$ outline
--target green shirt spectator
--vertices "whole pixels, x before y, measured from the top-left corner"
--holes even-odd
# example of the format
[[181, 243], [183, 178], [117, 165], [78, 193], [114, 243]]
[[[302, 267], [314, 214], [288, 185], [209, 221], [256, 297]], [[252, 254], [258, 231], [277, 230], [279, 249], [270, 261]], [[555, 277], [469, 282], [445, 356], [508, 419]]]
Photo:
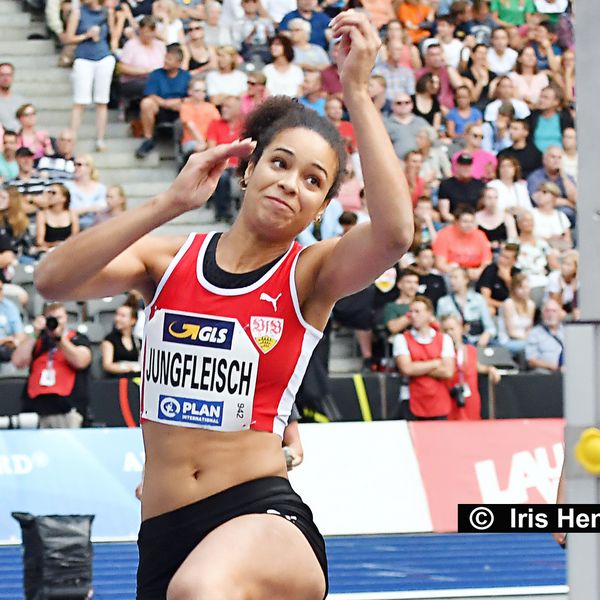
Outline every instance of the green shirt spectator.
[[497, 21], [503, 22], [500, 24], [507, 24], [519, 26], [524, 25], [526, 21], [526, 15], [537, 12], [533, 0], [491, 0], [490, 9]]

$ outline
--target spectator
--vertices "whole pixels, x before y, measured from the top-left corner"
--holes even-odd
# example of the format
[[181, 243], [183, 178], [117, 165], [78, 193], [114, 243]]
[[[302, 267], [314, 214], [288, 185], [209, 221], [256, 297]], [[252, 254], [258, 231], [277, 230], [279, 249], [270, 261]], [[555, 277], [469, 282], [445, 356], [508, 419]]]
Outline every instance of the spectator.
[[262, 65], [269, 61], [270, 55], [268, 40], [274, 33], [273, 25], [270, 19], [260, 14], [260, 4], [259, 0], [242, 0], [241, 4], [243, 11], [243, 16], [236, 20], [232, 27], [232, 40], [245, 62], [250, 62]]
[[503, 27], [498, 27], [493, 31], [491, 39], [491, 46], [488, 50], [487, 56], [489, 67], [493, 72], [500, 76], [506, 75], [514, 69], [517, 59], [517, 52], [513, 49], [509, 47], [509, 38], [508, 31]]
[[577, 139], [575, 128], [565, 128], [563, 131], [562, 141], [563, 149], [562, 166], [561, 170], [565, 175], [569, 177], [577, 184], [578, 166]]
[[293, 11], [297, 5], [296, 0], [261, 0], [261, 5], [269, 16], [274, 24], [278, 25], [282, 21], [286, 14]]
[[343, 231], [339, 221], [341, 216], [344, 211], [340, 202], [334, 197], [327, 206], [322, 216], [320, 221], [314, 221], [309, 224], [306, 229], [297, 236], [297, 241], [303, 246], [309, 246], [319, 241], [329, 239], [340, 236]]
[[102, 151], [106, 148], [104, 140], [108, 113], [108, 105], [112, 78], [115, 65], [115, 60], [108, 43], [110, 22], [108, 11], [102, 7], [102, 0], [83, 0], [79, 7], [72, 10], [68, 19], [67, 28], [63, 42], [67, 44], [76, 44], [72, 74], [73, 88], [73, 105], [71, 117], [71, 130], [78, 132], [85, 106], [94, 102], [96, 106], [96, 151]]
[[183, 47], [185, 43], [184, 28], [182, 20], [179, 18], [180, 12], [176, 3], [172, 0], [154, 0], [152, 7], [152, 15], [156, 22], [156, 37], [161, 40], [167, 45], [174, 44], [178, 44]]
[[67, 313], [62, 303], [52, 302], [44, 307], [43, 313], [33, 321], [34, 337], [28, 336], [17, 348], [12, 357], [13, 364], [18, 368], [29, 368], [29, 373], [22, 397], [24, 412], [36, 412], [40, 417], [40, 428], [80, 428], [86, 418], [89, 400], [88, 372], [92, 357], [88, 339], [83, 335], [67, 327]]
[[221, 4], [216, 1], [210, 1], [205, 3], [205, 10], [206, 20], [204, 26], [206, 45], [212, 48], [229, 47], [232, 43], [230, 32], [228, 27], [222, 27], [220, 23], [222, 8]]
[[25, 98], [19, 94], [13, 93], [11, 89], [12, 87], [15, 70], [13, 64], [6, 62], [0, 62], [0, 123], [5, 129], [16, 131], [19, 129], [19, 122], [16, 117], [16, 112], [19, 107], [26, 103]]
[[435, 37], [424, 40], [421, 45], [422, 52], [425, 52], [427, 48], [431, 43], [435, 43], [439, 44], [443, 52], [445, 64], [455, 69], [459, 69], [459, 65], [463, 62], [463, 42], [455, 37], [455, 24], [453, 19], [448, 16], [441, 16], [436, 19], [437, 31]]
[[78, 215], [70, 206], [71, 195], [68, 188], [64, 184], [56, 183], [50, 186], [46, 193], [49, 197], [48, 206], [38, 212], [36, 218], [36, 245], [43, 252], [57, 246], [71, 236], [77, 234], [80, 228]]
[[333, 96], [337, 97], [341, 100], [343, 99], [342, 86], [338, 69], [337, 63], [339, 56], [341, 39], [332, 41], [329, 54], [330, 58], [330, 63], [326, 68], [321, 71], [321, 78], [323, 91], [329, 96]]
[[369, 81], [368, 90], [371, 99], [376, 107], [385, 118], [391, 114], [391, 107], [392, 103], [387, 99], [386, 94], [387, 84], [385, 78], [381, 75], [372, 75]]
[[454, 361], [455, 353], [451, 338], [433, 328], [433, 307], [430, 299], [418, 295], [410, 304], [410, 315], [411, 329], [395, 337], [393, 351], [397, 366], [402, 375], [410, 378], [408, 406], [401, 406], [402, 417], [411, 420], [446, 420], [451, 409], [451, 398], [446, 382], [454, 373]]
[[70, 210], [74, 212], [79, 218], [79, 225], [82, 230], [94, 224], [96, 214], [106, 209], [107, 205], [106, 200], [106, 188], [103, 184], [99, 182], [99, 175], [96, 169], [91, 155], [79, 155], [75, 161], [75, 173], [72, 181], [64, 182], [70, 194]]
[[533, 30], [534, 38], [531, 44], [536, 54], [538, 67], [541, 70], [547, 70], [558, 71], [560, 67], [562, 49], [555, 43], [557, 38], [556, 33], [556, 27], [547, 20], [542, 20]]
[[572, 239], [569, 221], [565, 214], [556, 208], [560, 193], [558, 186], [551, 182], [543, 182], [534, 197], [537, 207], [533, 209], [534, 225], [534, 229], [535, 235], [544, 239], [555, 249], [562, 251], [572, 247]]
[[208, 46], [206, 42], [204, 21], [198, 20], [192, 20], [187, 27], [187, 37], [186, 50], [182, 67], [183, 69], [188, 71], [192, 77], [197, 77], [217, 67], [216, 54], [213, 48]]
[[372, 23], [379, 29], [387, 25], [388, 29], [389, 29], [390, 24], [395, 22], [399, 24], [399, 22], [393, 20], [394, 16], [391, 4], [386, 0], [360, 0], [364, 10], [367, 12]]
[[109, 377], [133, 377], [140, 374], [140, 343], [132, 333], [137, 321], [137, 309], [126, 303], [117, 308], [115, 315], [113, 329], [104, 339], [101, 345], [102, 361], [102, 368]]
[[350, 211], [356, 215], [359, 224], [370, 220], [364, 202], [363, 194], [364, 182], [356, 176], [353, 164], [352, 157], [347, 156], [345, 174], [341, 185], [336, 197], [345, 211]]
[[323, 96], [321, 84], [321, 74], [317, 71], [306, 71], [304, 75], [303, 94], [299, 99], [300, 103], [316, 112], [321, 116], [325, 117], [325, 109], [326, 101]]
[[534, 49], [530, 46], [525, 46], [519, 53], [515, 70], [508, 75], [514, 83], [517, 98], [525, 101], [531, 109], [537, 106], [540, 97], [541, 91], [549, 85], [549, 80], [545, 72], [539, 72], [538, 68], [537, 59]]
[[527, 187], [526, 182], [522, 180], [521, 168], [516, 158], [512, 156], [503, 154], [498, 160], [497, 173], [497, 178], [487, 184], [488, 188], [495, 189], [498, 195], [498, 211], [502, 213], [509, 212], [515, 215], [525, 210], [527, 211], [533, 209]]
[[499, 208], [498, 197], [498, 193], [496, 189], [486, 186], [482, 191], [476, 214], [476, 221], [479, 228], [485, 234], [491, 245], [493, 252], [497, 252], [500, 248], [501, 244], [509, 240], [514, 242], [517, 237], [517, 231], [514, 217], [509, 213]]
[[236, 68], [238, 61], [238, 55], [234, 48], [230, 46], [224, 46], [217, 49], [217, 69], [209, 72], [206, 77], [207, 93], [211, 102], [220, 107], [223, 101], [226, 96], [240, 96], [247, 91], [247, 75]]
[[10, 241], [10, 247], [15, 256], [22, 260], [23, 258], [32, 260], [38, 250], [34, 244], [29, 231], [29, 220], [23, 208], [21, 195], [16, 188], [0, 189], [0, 235], [4, 241], [7, 237]]
[[500, 24], [491, 16], [489, 3], [485, 0], [474, 0], [472, 8], [472, 18], [468, 25], [470, 30], [470, 34], [477, 44], [484, 44], [489, 47], [491, 41], [491, 37], [492, 33]]
[[248, 77], [248, 91], [241, 96], [241, 108], [242, 114], [246, 115], [250, 113], [262, 103], [268, 96], [268, 92], [266, 88], [266, 76], [260, 71], [253, 71]]
[[505, 102], [500, 106], [495, 122], [486, 122], [482, 125], [483, 139], [481, 148], [496, 155], [501, 151], [511, 145], [511, 141], [509, 133], [509, 126], [514, 117], [514, 106], [509, 102]]
[[291, 97], [299, 97], [301, 94], [304, 77], [302, 70], [298, 65], [292, 64], [294, 53], [290, 40], [285, 36], [281, 35], [277, 35], [270, 42], [270, 50], [273, 61], [264, 67], [263, 72], [267, 79], [266, 84], [268, 92], [272, 95], [285, 95]]
[[503, 76], [496, 79], [490, 87], [494, 100], [486, 106], [484, 114], [484, 120], [488, 122], [492, 122], [496, 121], [500, 108], [504, 103], [509, 102], [513, 106], [515, 113], [515, 117], [519, 119], [526, 119], [530, 114], [530, 109], [524, 101], [515, 97], [514, 85], [510, 77]]
[[455, 168], [456, 175], [442, 181], [439, 188], [438, 199], [438, 207], [442, 220], [446, 222], [454, 222], [453, 214], [460, 204], [466, 204], [472, 208], [474, 212], [482, 190], [486, 184], [480, 180], [473, 177], [472, 168], [473, 160], [470, 155], [463, 153], [457, 158]]
[[459, 157], [465, 155], [471, 157], [472, 163], [472, 176], [476, 179], [481, 179], [487, 181], [494, 178], [497, 163], [497, 159], [493, 154], [482, 149], [481, 146], [483, 139], [483, 131], [481, 125], [469, 124], [465, 130], [465, 138], [466, 144], [464, 149], [457, 152], [452, 158], [453, 172], [456, 177], [457, 169], [456, 167]]
[[474, 211], [469, 205], [460, 205], [455, 213], [455, 223], [442, 229], [437, 235], [433, 245], [433, 250], [436, 262], [436, 268], [442, 273], [446, 273], [458, 266], [468, 270], [469, 281], [477, 281], [485, 267], [492, 262], [492, 253], [490, 244], [484, 233], [477, 228]]
[[562, 372], [564, 363], [564, 328], [561, 321], [561, 307], [554, 299], [548, 298], [542, 306], [542, 322], [531, 329], [526, 340], [525, 355], [529, 368], [542, 373]]
[[208, 129], [212, 121], [220, 119], [221, 116], [216, 107], [211, 103], [206, 101], [206, 86], [204, 80], [197, 78], [193, 78], [190, 82], [188, 87], [189, 97], [183, 101], [180, 112], [180, 118], [183, 127], [183, 131], [181, 141], [182, 152], [186, 161], [188, 156], [193, 153], [205, 150], [207, 146], [206, 140]]
[[559, 303], [566, 317], [576, 320], [579, 318], [578, 299], [579, 284], [578, 269], [579, 253], [574, 250], [564, 252], [560, 259], [560, 270], [556, 270], [551, 272], [548, 277], [548, 282], [546, 290], [547, 296]]
[[156, 37], [156, 19], [151, 16], [145, 16], [140, 19], [138, 36], [129, 39], [125, 44], [120, 54], [118, 67], [120, 84], [119, 96], [126, 104], [133, 103], [139, 103], [143, 97], [146, 86], [150, 75], [153, 71], [162, 67], [165, 60], [166, 47], [164, 42]]
[[396, 7], [396, 16], [406, 29], [413, 43], [417, 44], [430, 35], [429, 28], [424, 28], [423, 25], [428, 22], [432, 24], [434, 21], [435, 15], [433, 10], [429, 5], [418, 0], [401, 0], [393, 3]]
[[447, 294], [447, 290], [445, 280], [438, 272], [433, 269], [434, 263], [434, 255], [431, 246], [427, 244], [422, 244], [414, 250], [415, 262], [411, 268], [419, 274], [419, 284], [418, 293], [430, 299], [435, 311], [439, 299]]
[[561, 57], [561, 64], [559, 69], [552, 72], [552, 80], [554, 84], [560, 88], [564, 96], [564, 104], [567, 106], [574, 106], [575, 98], [575, 54], [573, 50], [567, 49]]
[[183, 57], [183, 52], [178, 44], [174, 44], [167, 47], [163, 67], [155, 70], [150, 74], [144, 91], [144, 97], [140, 105], [142, 125], [144, 140], [136, 152], [136, 157], [142, 159], [154, 149], [154, 130], [156, 123], [173, 122], [178, 119], [182, 101], [186, 97], [190, 78], [189, 73], [181, 69]]
[[440, 91], [438, 95], [438, 99], [442, 107], [449, 109], [454, 106], [454, 94], [453, 90], [459, 87], [463, 83], [461, 78], [457, 71], [451, 67], [445, 66], [442, 48], [436, 44], [430, 44], [425, 52], [424, 67], [416, 71], [415, 75], [417, 80], [426, 73], [430, 72], [439, 77], [440, 85]]
[[310, 34], [310, 23], [304, 19], [298, 18], [289, 21], [289, 31], [294, 53], [294, 58], [293, 62], [299, 66], [304, 70], [324, 70], [329, 64], [329, 58], [324, 49], [320, 46], [309, 42]]
[[0, 182], [6, 182], [11, 180], [17, 178], [19, 170], [18, 164], [16, 158], [16, 152], [18, 148], [17, 138], [17, 134], [13, 131], [5, 129], [2, 136], [3, 144], [2, 151], [0, 154]]
[[399, 276], [397, 283], [399, 295], [395, 301], [386, 303], [383, 309], [383, 321], [389, 333], [393, 335], [400, 333], [407, 329], [411, 324], [410, 316], [407, 316], [411, 308], [411, 304], [416, 297], [419, 286], [419, 274], [414, 270], [409, 268], [402, 271]]
[[408, 152], [416, 148], [416, 134], [429, 124], [422, 117], [418, 117], [412, 112], [413, 106], [412, 100], [407, 93], [401, 92], [396, 95], [392, 104], [392, 113], [389, 117], [385, 119], [385, 125], [397, 155], [401, 160]]
[[385, 62], [380, 63], [375, 66], [372, 72], [373, 76], [382, 76], [386, 83], [385, 87], [386, 99], [392, 101], [400, 93], [404, 93], [412, 96], [415, 92], [415, 77], [411, 68], [405, 66], [404, 50], [405, 46], [399, 41], [389, 41], [386, 45], [386, 58]]
[[439, 300], [436, 313], [438, 318], [451, 314], [459, 316], [465, 324], [467, 342], [481, 347], [487, 347], [496, 334], [496, 329], [484, 297], [468, 287], [470, 279], [466, 269], [455, 267], [449, 273], [450, 293]]
[[332, 123], [333, 123], [346, 143], [346, 147], [348, 154], [356, 153], [357, 145], [353, 127], [350, 121], [343, 121], [343, 105], [342, 100], [334, 96], [327, 99], [325, 107], [326, 118]]
[[31, 104], [23, 104], [16, 110], [16, 116], [20, 124], [17, 140], [18, 146], [28, 148], [33, 152], [34, 161], [47, 154], [53, 154], [53, 147], [50, 137], [47, 132], [36, 129], [36, 108]]
[[536, 10], [540, 13], [548, 16], [547, 18], [549, 22], [555, 25], [558, 23], [561, 14], [565, 12], [569, 8], [569, 4], [568, 0], [534, 0]]
[[451, 176], [451, 164], [449, 160], [446, 147], [433, 145], [437, 139], [437, 134], [433, 127], [428, 126], [418, 131], [415, 137], [416, 147], [421, 154], [423, 160], [420, 175], [424, 180], [427, 185], [437, 191], [441, 180]]
[[[470, 58], [471, 66], [461, 73], [463, 85], [469, 87], [474, 105], [479, 111], [483, 111], [490, 100], [490, 85], [497, 75], [489, 69], [487, 58], [488, 47], [484, 44], [479, 43], [472, 49]], [[460, 89], [457, 86], [456, 90]]]
[[397, 20], [391, 20], [387, 25], [385, 32], [384, 45], [381, 47], [377, 62], [385, 62], [388, 58], [388, 45], [393, 42], [400, 42], [402, 45], [402, 56], [399, 64], [410, 69], [416, 69], [421, 67], [422, 65], [419, 49], [413, 44], [411, 39], [401, 22]]
[[480, 110], [471, 106], [471, 93], [468, 86], [463, 85], [456, 88], [455, 93], [455, 107], [451, 108], [446, 117], [446, 126], [448, 136], [452, 139], [461, 139], [464, 135], [467, 126], [472, 124], [477, 125], [481, 125], [483, 120], [483, 116]]
[[535, 170], [542, 166], [542, 153], [538, 150], [534, 144], [529, 141], [529, 125], [527, 121], [520, 119], [512, 120], [509, 127], [509, 136], [512, 142], [511, 146], [499, 152], [498, 156], [499, 162], [506, 157], [512, 157], [518, 161], [523, 178], [526, 178]]
[[511, 279], [509, 298], [505, 299], [498, 311], [499, 317], [498, 323], [499, 327], [498, 339], [500, 344], [514, 354], [520, 354], [524, 352], [527, 337], [533, 326], [535, 310], [535, 302], [529, 297], [530, 290], [527, 273], [516, 273]]
[[330, 17], [324, 13], [317, 11], [317, 0], [297, 0], [297, 9], [286, 14], [281, 21], [279, 25], [279, 31], [284, 32], [290, 30], [290, 22], [295, 19], [301, 18], [308, 22], [311, 26], [310, 43], [320, 46], [326, 50], [330, 35], [329, 27]]
[[437, 233], [443, 226], [437, 219], [437, 214], [434, 212], [432, 200], [429, 196], [420, 196], [417, 200], [414, 211], [415, 223], [421, 225], [420, 238], [420, 245], [425, 244], [430, 244], [435, 240]]
[[25, 212], [29, 215], [35, 214], [38, 208], [42, 206], [42, 197], [46, 184], [44, 180], [39, 177], [37, 172], [34, 168], [34, 164], [33, 153], [27, 148], [18, 148], [15, 154], [19, 170], [17, 177], [8, 182], [8, 186], [16, 188], [22, 195], [23, 205]]
[[483, 270], [482, 274], [477, 283], [476, 289], [485, 299], [491, 314], [495, 316], [504, 301], [508, 298], [512, 279], [520, 270], [515, 266], [520, 247], [515, 243], [503, 243], [500, 248], [496, 262], [491, 263]]
[[23, 322], [18, 308], [13, 301], [6, 298], [4, 291], [4, 284], [0, 279], [0, 373], [10, 372], [10, 364], [11, 358], [15, 350], [25, 339], [25, 335], [23, 331]]
[[448, 420], [467, 420], [474, 421], [481, 420], [481, 400], [479, 392], [478, 375], [483, 374], [487, 375], [494, 385], [498, 384], [501, 378], [496, 368], [490, 365], [483, 365], [478, 359], [476, 347], [471, 344], [465, 344], [464, 340], [465, 328], [459, 316], [454, 314], [443, 316], [440, 321], [442, 331], [452, 339], [456, 357], [453, 377], [447, 383], [453, 401], [451, 410], [448, 416]]
[[542, 167], [532, 172], [527, 179], [528, 192], [537, 205], [537, 197], [535, 193], [539, 190], [541, 184], [545, 182], [550, 182], [555, 184], [559, 191], [556, 202], [556, 206], [568, 217], [573, 227], [575, 223], [577, 196], [577, 191], [575, 183], [568, 175], [562, 173], [561, 169], [562, 165], [562, 149], [558, 146], [548, 146], [543, 154], [542, 163]]
[[191, 21], [201, 22], [205, 18], [204, 2], [201, 0], [176, 0], [176, 2], [180, 17], [185, 24]]
[[532, 0], [492, 0], [490, 7], [493, 17], [501, 26], [509, 28], [515, 26], [519, 27], [525, 24], [528, 20], [528, 16], [537, 12]]
[[[242, 130], [242, 117], [239, 98], [235, 96], [229, 96], [224, 99], [221, 108], [221, 118], [211, 122], [207, 132], [207, 142], [209, 149], [221, 144], [231, 143], [239, 138]], [[223, 171], [213, 195], [215, 210], [215, 218], [217, 222], [224, 222], [229, 224], [234, 220], [231, 210], [232, 196], [232, 180], [239, 161], [236, 156], [229, 159], [227, 168]]]
[[103, 211], [96, 214], [95, 224], [101, 223], [122, 213], [127, 210], [127, 198], [124, 189], [119, 185], [113, 185], [108, 188], [106, 198], [107, 204], [107, 208]]
[[425, 187], [425, 181], [420, 177], [420, 173], [422, 166], [422, 156], [418, 150], [411, 150], [404, 156], [404, 170], [413, 206], [416, 209], [417, 201], [421, 196], [427, 196], [428, 192]]
[[529, 119], [530, 129], [530, 141], [533, 142], [540, 152], [545, 152], [546, 149], [552, 146], [561, 146], [562, 142], [562, 132], [567, 128], [573, 128], [574, 124], [573, 119], [569, 111], [562, 109], [563, 97], [562, 91], [555, 86], [549, 85], [542, 90], [539, 100], [539, 110], [534, 110]]
[[552, 250], [547, 241], [536, 236], [534, 232], [534, 218], [532, 212], [526, 211], [518, 215], [517, 220], [519, 232], [519, 245], [520, 249], [516, 266], [528, 276], [528, 280], [531, 291], [531, 296], [537, 306], [540, 306], [544, 295], [547, 283], [547, 271], [557, 269], [559, 265], [556, 252]]
[[426, 73], [417, 81], [416, 92], [413, 98], [413, 112], [418, 116], [423, 118], [437, 131], [440, 129], [442, 121], [441, 107], [437, 99], [437, 95], [440, 89], [439, 78], [435, 75], [431, 73]]
[[50, 182], [62, 182], [72, 180], [75, 169], [74, 149], [76, 140], [74, 131], [68, 128], [61, 131], [57, 139], [57, 151], [41, 157], [38, 161], [36, 167], [41, 177]]

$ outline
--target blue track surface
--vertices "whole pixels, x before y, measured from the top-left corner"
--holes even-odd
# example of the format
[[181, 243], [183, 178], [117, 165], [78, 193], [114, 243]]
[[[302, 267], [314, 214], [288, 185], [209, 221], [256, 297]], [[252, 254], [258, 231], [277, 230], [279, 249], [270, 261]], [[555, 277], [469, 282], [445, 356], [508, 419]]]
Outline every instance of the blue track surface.
[[[372, 592], [561, 585], [565, 585], [565, 555], [549, 535], [536, 534], [436, 535], [416, 535], [363, 536], [333, 537], [326, 539], [330, 564], [330, 587], [332, 593]], [[94, 544], [94, 600], [134, 600], [137, 551], [135, 544]], [[0, 600], [22, 600], [22, 564], [20, 547], [0, 547]]]

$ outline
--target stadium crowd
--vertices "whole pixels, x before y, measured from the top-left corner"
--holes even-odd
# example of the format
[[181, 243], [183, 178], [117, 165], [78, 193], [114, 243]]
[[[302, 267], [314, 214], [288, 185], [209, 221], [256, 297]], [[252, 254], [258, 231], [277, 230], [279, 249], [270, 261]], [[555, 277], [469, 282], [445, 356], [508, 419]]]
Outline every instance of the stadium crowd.
[[[167, 0], [78, 0], [46, 3], [47, 26], [61, 46], [60, 66], [72, 68], [73, 102], [70, 124], [54, 139], [38, 124], [35, 105], [11, 90], [16, 68], [0, 59], [0, 367], [10, 373], [10, 364], [33, 369], [49, 315], [59, 320], [57, 341], [72, 370], [88, 369], [93, 353], [73, 350], [78, 345], [89, 347], [86, 336], [67, 327], [67, 307], [51, 303], [44, 310], [13, 277], [70, 236], [128, 209], [123, 188], [104, 186], [92, 155], [75, 152], [84, 106], [96, 105], [96, 152], [112, 152], [106, 130], [108, 106], [131, 124], [131, 134], [140, 138], [135, 155], [140, 159], [154, 151], [157, 125], [175, 135], [182, 164], [191, 153], [238, 139], [245, 116], [269, 95], [289, 95], [334, 123], [346, 141], [348, 157], [345, 181], [320, 221], [311, 225], [298, 239], [304, 246], [340, 234], [369, 218], [352, 124], [347, 119], [336, 62], [339, 40], [333, 39], [327, 26], [334, 15], [348, 7], [366, 11], [381, 34], [382, 47], [368, 87], [406, 174], [414, 208], [415, 236], [411, 251], [367, 289], [341, 302], [334, 311], [331, 325], [355, 329], [365, 372], [397, 368], [408, 380], [410, 404], [403, 416], [411, 418], [478, 418], [469, 400], [478, 371], [498, 379], [495, 367], [479, 363], [476, 348], [506, 348], [519, 368], [549, 373], [563, 370], [563, 322], [578, 318], [577, 187], [577, 149], [575, 128], [574, 45], [575, 0]], [[106, 327], [99, 360], [105, 376], [139, 374], [138, 300], [130, 300], [116, 309], [114, 327]], [[210, 203], [216, 222], [231, 223], [240, 200], [233, 159], [222, 177]], [[31, 386], [29, 394], [43, 394], [45, 384]], [[44, 352], [57, 352], [50, 341]], [[77, 317], [87, 319], [85, 306]]]

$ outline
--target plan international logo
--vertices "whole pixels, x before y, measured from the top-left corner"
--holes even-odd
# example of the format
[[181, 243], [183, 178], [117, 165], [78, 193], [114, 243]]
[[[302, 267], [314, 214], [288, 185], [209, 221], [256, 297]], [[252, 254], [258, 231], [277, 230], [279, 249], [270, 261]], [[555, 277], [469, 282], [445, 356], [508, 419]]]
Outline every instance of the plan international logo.
[[235, 322], [199, 316], [175, 314], [167, 312], [164, 317], [163, 336], [163, 341], [202, 347], [218, 348], [227, 350], [231, 350]]
[[224, 403], [220, 401], [207, 401], [199, 399], [186, 398], [163, 395], [159, 395], [159, 417], [166, 420], [192, 423], [203, 426], [221, 426], [223, 417], [223, 407]]

